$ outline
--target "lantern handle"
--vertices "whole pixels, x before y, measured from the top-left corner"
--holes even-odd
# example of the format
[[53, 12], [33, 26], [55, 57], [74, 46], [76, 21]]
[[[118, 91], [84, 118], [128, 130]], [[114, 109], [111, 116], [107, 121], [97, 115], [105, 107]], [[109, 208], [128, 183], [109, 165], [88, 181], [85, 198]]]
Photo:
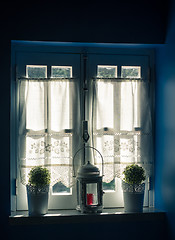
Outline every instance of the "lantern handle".
[[72, 159], [73, 163], [73, 167], [74, 175], [73, 177], [76, 177], [75, 173], [74, 162], [76, 155], [83, 149], [90, 148], [97, 151], [99, 154], [102, 160], [102, 176], [104, 176], [104, 162], [103, 157], [99, 150], [98, 151], [95, 147], [89, 146], [85, 146], [83, 147], [76, 151], [76, 152], [73, 157], [73, 161]]

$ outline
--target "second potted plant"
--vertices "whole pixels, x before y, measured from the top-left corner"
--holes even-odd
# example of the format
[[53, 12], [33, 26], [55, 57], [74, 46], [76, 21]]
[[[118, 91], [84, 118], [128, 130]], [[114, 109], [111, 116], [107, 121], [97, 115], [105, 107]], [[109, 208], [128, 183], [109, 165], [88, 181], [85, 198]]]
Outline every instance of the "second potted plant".
[[126, 167], [123, 172], [124, 176], [122, 183], [123, 194], [124, 200], [124, 207], [126, 212], [142, 212], [143, 210], [144, 193], [145, 187], [145, 183], [142, 182], [146, 179], [145, 172], [144, 168], [136, 164], [133, 164]]
[[27, 186], [26, 184], [27, 192], [28, 205], [29, 215], [32, 216], [43, 215], [47, 213], [48, 211], [48, 198], [50, 179], [50, 173], [48, 169], [43, 167], [38, 166], [33, 168], [32, 168], [30, 172], [29, 173], [29, 178]]

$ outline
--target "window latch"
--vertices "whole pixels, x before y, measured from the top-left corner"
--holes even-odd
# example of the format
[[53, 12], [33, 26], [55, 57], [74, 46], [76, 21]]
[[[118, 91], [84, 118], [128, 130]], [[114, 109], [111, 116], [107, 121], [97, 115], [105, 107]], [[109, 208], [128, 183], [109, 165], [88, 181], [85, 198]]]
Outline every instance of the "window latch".
[[83, 136], [82, 137], [84, 142], [87, 143], [90, 137], [88, 131], [88, 121], [83, 121]]

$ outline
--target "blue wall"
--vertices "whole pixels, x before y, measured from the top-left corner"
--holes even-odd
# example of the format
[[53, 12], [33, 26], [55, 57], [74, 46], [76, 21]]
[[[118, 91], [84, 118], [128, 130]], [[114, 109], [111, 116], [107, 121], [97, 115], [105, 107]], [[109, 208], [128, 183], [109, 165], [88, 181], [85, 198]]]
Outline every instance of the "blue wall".
[[164, 45], [157, 46], [156, 51], [156, 81], [157, 79], [156, 86], [156, 165], [155, 174], [156, 178], [155, 185], [155, 206], [160, 209], [164, 209], [168, 212], [169, 222], [174, 239], [175, 237], [175, 1], [172, 2], [171, 11], [169, 17], [169, 23], [167, 29], [167, 34], [166, 41]]
[[[119, 235], [118, 239], [131, 239], [132, 234], [136, 232], [141, 235], [141, 239], [160, 239], [164, 235], [162, 222], [153, 223], [149, 222], [140, 223], [136, 222], [126, 224], [111, 223], [82, 225], [78, 224], [53, 226], [9, 226], [8, 221], [8, 216], [10, 213], [10, 184], [9, 179], [10, 147], [10, 133], [9, 129], [10, 123], [10, 40], [33, 40], [95, 42], [132, 43], [164, 43], [166, 28], [168, 1], [150, 0], [143, 0], [141, 1], [117, 1], [115, 6], [109, 4], [92, 6], [83, 2], [83, 6], [73, 4], [68, 6], [63, 4], [58, 6], [52, 4], [47, 1], [43, 9], [39, 3], [33, 6], [25, 4], [18, 6], [16, 2], [13, 3], [5, 9], [3, 4], [3, 10], [0, 16], [1, 44], [2, 48], [0, 54], [0, 79], [3, 84], [0, 96], [1, 110], [1, 135], [0, 184], [1, 188], [0, 203], [0, 219], [1, 239], [25, 239], [40, 239], [56, 238], [69, 239], [85, 232], [87, 228], [92, 228], [93, 238], [105, 238]], [[175, 182], [174, 178], [175, 174], [174, 158], [175, 154], [175, 116], [175, 47], [173, 42], [175, 38], [175, 20], [172, 13], [169, 23], [167, 34], [167, 45], [155, 46], [157, 53], [156, 65], [157, 69], [156, 98], [156, 175], [156, 192], [155, 199], [156, 207], [168, 209], [169, 214], [174, 212], [175, 192]], [[171, 10], [175, 13], [175, 7]], [[171, 174], [168, 173], [170, 168]], [[152, 234], [152, 238], [148, 237]], [[174, 215], [172, 218], [175, 221]]]
[[172, 209], [175, 205], [172, 200], [175, 200], [175, 192], [171, 192], [175, 187], [175, 44], [168, 44], [157, 48], [156, 55], [156, 66], [157, 70], [156, 83], [156, 168], [155, 203], [158, 208], [168, 208]]

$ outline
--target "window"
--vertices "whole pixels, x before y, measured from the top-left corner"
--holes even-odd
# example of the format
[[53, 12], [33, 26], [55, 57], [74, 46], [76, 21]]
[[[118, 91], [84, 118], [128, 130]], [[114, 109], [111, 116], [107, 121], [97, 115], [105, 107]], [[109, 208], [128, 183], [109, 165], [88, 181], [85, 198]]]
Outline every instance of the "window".
[[141, 66], [122, 66], [121, 69], [121, 74], [122, 78], [141, 78]]
[[[31, 167], [38, 165], [47, 166], [51, 173], [52, 183], [50, 188], [49, 209], [76, 209], [76, 187], [73, 175], [73, 169], [77, 170], [82, 163], [82, 158], [81, 154], [76, 158], [74, 167], [72, 161], [75, 152], [83, 146], [82, 135], [82, 121], [88, 119], [90, 139], [88, 143], [96, 148], [102, 153], [104, 160], [104, 167], [103, 188], [105, 192], [103, 199], [105, 207], [123, 207], [123, 198], [121, 188], [121, 174], [126, 165], [132, 163], [138, 163], [146, 167], [147, 179], [152, 176], [153, 163], [152, 144], [152, 122], [151, 113], [152, 109], [151, 96], [148, 92], [151, 83], [148, 74], [150, 59], [150, 55], [124, 54], [111, 53], [103, 54], [104, 48], [97, 55], [93, 47], [84, 57], [79, 48], [70, 48], [69, 52], [62, 47], [54, 48], [50, 53], [43, 44], [40, 53], [30, 46], [24, 46], [23, 51], [14, 50], [13, 66], [17, 66], [17, 70], [12, 79], [12, 85], [16, 90], [14, 94], [16, 106], [13, 116], [16, 120], [16, 134], [11, 138], [16, 140], [14, 164], [17, 170], [16, 175], [18, 192], [15, 197], [17, 210], [27, 210], [27, 202], [25, 186]], [[102, 171], [101, 158], [95, 153], [91, 154], [87, 153], [93, 163]], [[151, 204], [152, 193], [147, 187], [144, 203], [146, 207]], [[26, 51], [29, 47], [30, 51]]]

